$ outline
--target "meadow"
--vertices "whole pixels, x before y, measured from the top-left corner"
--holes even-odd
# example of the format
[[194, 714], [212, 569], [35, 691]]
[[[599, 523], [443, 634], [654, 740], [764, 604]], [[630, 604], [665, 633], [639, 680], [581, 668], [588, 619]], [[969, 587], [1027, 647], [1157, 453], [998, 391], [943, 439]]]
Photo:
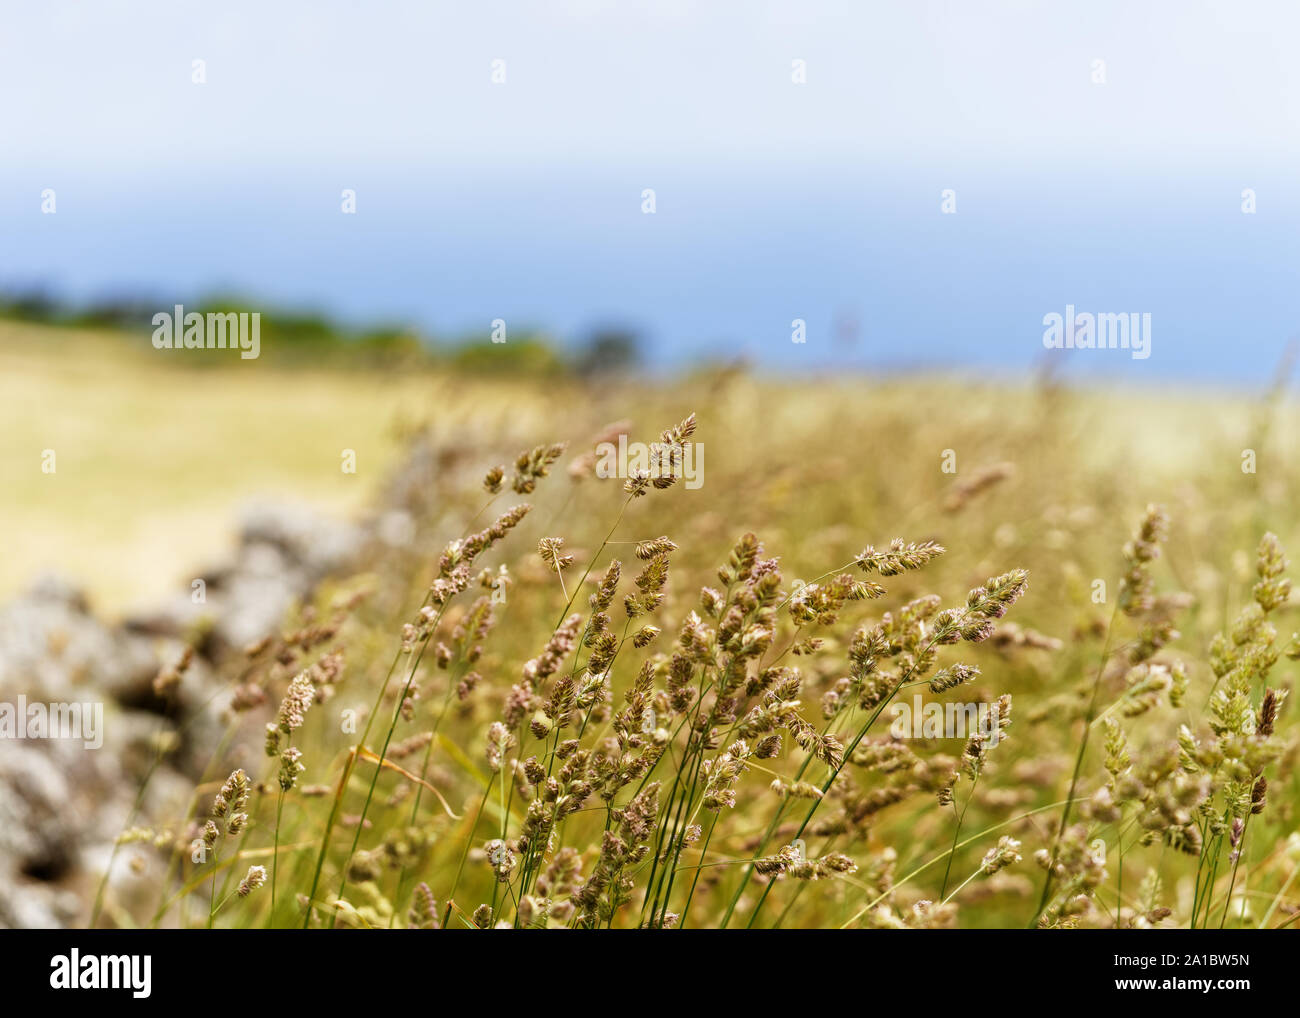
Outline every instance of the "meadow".
[[[6, 592], [52, 559], [82, 578], [108, 612], [155, 593], [212, 551], [239, 496], [262, 489], [348, 515], [383, 501], [410, 448], [431, 450], [436, 469], [404, 499], [416, 529], [402, 546], [375, 545], [353, 575], [333, 577], [285, 621], [281, 636], [214, 661], [223, 692], [208, 707], [225, 730], [184, 815], [135, 817], [116, 856], [154, 875], [157, 900], [119, 903], [101, 887], [88, 921], [101, 925], [443, 927], [1279, 927], [1299, 914], [1295, 706], [1286, 702], [1300, 652], [1285, 549], [1296, 547], [1296, 411], [1280, 392], [1251, 395], [929, 376], [775, 379], [727, 366], [670, 377], [503, 376], [470, 372], [226, 365], [195, 370], [133, 350], [106, 355], [99, 337], [8, 323], [1, 337], [6, 533], [23, 535], [0, 564]], [[598, 443], [624, 436], [659, 453], [656, 476], [597, 477]], [[689, 443], [707, 450], [698, 487], [672, 481], [674, 461]], [[957, 705], [932, 726], [896, 725], [895, 705]], [[40, 453], [58, 450], [58, 473], [42, 475]], [[357, 474], [339, 470], [344, 449], [358, 452]], [[158, 688], [187, 680], [182, 657]]]

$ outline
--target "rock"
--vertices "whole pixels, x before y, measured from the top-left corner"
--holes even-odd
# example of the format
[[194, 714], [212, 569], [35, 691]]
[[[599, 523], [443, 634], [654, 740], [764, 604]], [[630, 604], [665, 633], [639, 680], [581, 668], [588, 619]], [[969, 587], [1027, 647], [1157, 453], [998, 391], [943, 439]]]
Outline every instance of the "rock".
[[309, 581], [315, 581], [350, 564], [362, 551], [366, 538], [364, 530], [352, 524], [333, 520], [309, 508], [278, 503], [254, 503], [244, 510], [240, 527], [241, 544], [248, 546], [263, 544], [272, 546], [282, 553], [286, 562], [303, 571]]
[[[410, 543], [415, 527], [406, 512], [391, 510], [365, 526], [335, 521], [304, 507], [262, 503], [247, 508], [239, 524], [239, 545], [230, 560], [200, 574], [205, 584], [200, 602], [187, 589], [159, 606], [133, 613], [122, 625], [109, 625], [93, 616], [85, 596], [75, 585], [56, 576], [43, 576], [16, 600], [0, 608], [0, 702], [99, 704], [104, 742], [99, 749], [73, 739], [0, 740], [0, 927], [39, 928], [86, 924], [101, 876], [113, 859], [109, 890], [118, 906], [147, 913], [156, 907], [166, 855], [149, 845], [124, 845], [114, 854], [115, 839], [129, 824], [170, 829], [185, 816], [196, 780], [223, 742], [227, 721], [221, 714], [232, 693], [216, 682], [220, 659], [279, 630], [292, 604], [306, 598], [322, 579], [356, 564], [376, 534], [391, 547]], [[261, 724], [246, 716], [226, 757], [251, 767], [261, 761]], [[198, 649], [180, 682], [165, 698], [152, 685], [162, 665], [176, 663], [187, 644]], [[163, 764], [154, 766], [159, 735], [182, 735]], [[134, 811], [140, 781], [151, 775], [137, 815]]]
[[80, 701], [88, 690], [122, 689], [151, 679], [158, 665], [146, 641], [109, 627], [88, 614], [84, 597], [55, 595], [48, 585], [40, 585], [0, 610], [0, 698], [11, 700], [20, 693], [47, 701]]
[[81, 821], [72, 810], [68, 778], [56, 765], [52, 755], [23, 743], [0, 744], [0, 866], [11, 876], [22, 874], [52, 881], [65, 874], [76, 856], [75, 847]]

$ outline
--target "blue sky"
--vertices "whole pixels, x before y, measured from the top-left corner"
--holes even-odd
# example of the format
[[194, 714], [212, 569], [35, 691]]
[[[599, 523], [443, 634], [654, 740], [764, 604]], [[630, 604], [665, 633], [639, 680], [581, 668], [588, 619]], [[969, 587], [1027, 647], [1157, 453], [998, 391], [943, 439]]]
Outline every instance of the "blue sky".
[[[495, 316], [576, 336], [600, 323], [629, 323], [667, 360], [744, 353], [775, 365], [946, 365], [1023, 370], [1041, 356], [1041, 317], [1070, 303], [1092, 310], [1153, 313], [1153, 357], [1139, 365], [1096, 354], [1086, 365], [1143, 377], [1265, 378], [1296, 321], [1300, 66], [1286, 49], [1300, 29], [1300, 6], [1288, 3], [762, 2], [344, 3], [169, 3], [45, 3], [6, 10], [0, 41], [0, 284], [44, 283], [76, 297], [135, 290], [171, 300], [232, 287], [259, 301], [317, 306], [354, 320], [405, 320], [437, 332], [479, 332]], [[809, 343], [790, 344], [790, 320], [808, 320]], [[357, 190], [358, 215], [339, 214], [343, 187]], [[56, 189], [58, 214], [40, 214], [42, 189]], [[957, 215], [940, 214], [943, 189], [957, 191]], [[658, 212], [641, 215], [640, 194], [654, 187]], [[1243, 189], [1256, 190], [1257, 214], [1241, 214]], [[807, 84], [791, 83], [792, 60], [806, 60]], [[191, 83], [192, 60], [206, 61], [206, 85]], [[490, 81], [495, 59], [505, 60], [506, 84]], [[1105, 61], [1105, 84], [1094, 83], [1094, 60]]]

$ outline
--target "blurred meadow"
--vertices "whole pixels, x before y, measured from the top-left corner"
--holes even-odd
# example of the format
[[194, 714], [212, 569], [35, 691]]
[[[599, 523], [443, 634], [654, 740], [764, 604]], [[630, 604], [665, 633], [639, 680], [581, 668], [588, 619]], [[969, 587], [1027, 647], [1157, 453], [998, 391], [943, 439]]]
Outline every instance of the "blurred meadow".
[[[40, 570], [53, 569], [84, 585], [98, 606], [114, 614], [156, 599], [229, 545], [238, 508], [253, 497], [299, 501], [342, 516], [359, 511], [404, 454], [405, 427], [440, 406], [449, 417], [461, 417], [485, 401], [518, 402], [523, 416], [532, 388], [503, 381], [486, 384], [424, 372], [410, 374], [294, 364], [271, 372], [209, 356], [196, 367], [182, 355], [174, 359], [108, 331], [0, 320], [0, 393], [7, 420], [1, 445], [8, 483], [2, 510], [7, 533], [20, 534], [0, 563], [0, 595], [13, 595]], [[357, 453], [357, 474], [341, 472], [341, 452], [349, 448]], [[41, 473], [41, 453], [55, 451], [56, 473]]]
[[[120, 331], [0, 319], [0, 395], [6, 408], [4, 532], [24, 534], [0, 563], [0, 595], [13, 594], [40, 569], [55, 569], [86, 585], [102, 607], [115, 613], [158, 595], [230, 541], [232, 520], [240, 504], [255, 496], [299, 500], [340, 515], [359, 513], [401, 462], [413, 435], [427, 426], [435, 435], [578, 441], [607, 421], [651, 419], [708, 401], [707, 415], [723, 426], [709, 444], [707, 499], [715, 471], [739, 471], [759, 505], [783, 504], [782, 520], [799, 541], [818, 548], [836, 522], [854, 528], [908, 506], [906, 520], [934, 525], [924, 507], [963, 474], [1015, 456], [1019, 477], [999, 490], [1037, 496], [1040, 508], [1067, 506], [1100, 483], [1126, 496], [1134, 513], [1151, 498], [1187, 498], [1203, 522], [1261, 522], [1255, 496], [1280, 499], [1292, 475], [1297, 420], [1294, 406], [1273, 396], [1190, 386], [1129, 387], [1091, 383], [989, 381], [927, 375], [778, 377], [739, 366], [698, 369], [667, 377], [586, 376], [564, 371], [550, 352], [528, 356], [519, 370], [516, 349], [470, 345], [454, 363], [399, 357], [397, 367], [363, 357], [330, 358], [318, 349], [268, 367], [214, 351], [169, 356]], [[1255, 448], [1259, 473], [1243, 473], [1241, 452]], [[941, 453], [955, 451], [959, 475], [942, 473]], [[341, 472], [340, 454], [357, 451], [357, 474]], [[57, 473], [41, 473], [41, 452], [55, 450]], [[817, 466], [812, 480], [798, 473], [804, 459]], [[1006, 519], [999, 541], [1022, 528]], [[549, 435], [557, 419], [565, 424], [563, 435]], [[882, 470], [891, 481], [867, 483]]]

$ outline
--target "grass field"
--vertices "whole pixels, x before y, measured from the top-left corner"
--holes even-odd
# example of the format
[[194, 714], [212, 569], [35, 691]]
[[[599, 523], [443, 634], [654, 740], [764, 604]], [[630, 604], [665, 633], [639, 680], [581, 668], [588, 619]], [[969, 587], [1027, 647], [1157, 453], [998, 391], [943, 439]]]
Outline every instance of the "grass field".
[[[19, 535], [0, 560], [0, 596], [13, 595], [40, 569], [54, 569], [85, 586], [96, 605], [110, 613], [130, 609], [185, 585], [192, 568], [210, 563], [228, 545], [240, 506], [256, 496], [302, 502], [342, 516], [360, 511], [404, 453], [407, 427], [427, 420], [437, 407], [453, 418], [467, 413], [484, 387], [458, 380], [296, 368], [266, 371], [256, 362], [210, 358], [201, 368], [115, 336], [0, 321], [0, 397], [6, 417], [0, 447], [7, 491], [1, 507], [5, 534]], [[492, 397], [519, 400], [522, 418], [533, 394], [494, 384]], [[356, 474], [340, 469], [345, 448], [357, 452]], [[55, 451], [55, 473], [42, 472], [44, 450]]]
[[[1276, 398], [922, 378], [768, 381], [739, 371], [597, 383], [231, 366], [199, 370], [74, 334], [0, 326], [7, 533], [22, 535], [0, 565], [6, 592], [43, 564], [71, 571], [111, 608], [151, 595], [219, 545], [238, 502], [258, 490], [355, 513], [376, 495], [411, 435], [424, 433], [443, 454], [413, 550], [376, 557], [362, 577], [321, 590], [318, 612], [337, 613], [338, 632], [317, 644], [291, 639], [228, 671], [268, 705], [228, 719], [239, 754], [214, 761], [213, 793], [234, 761], [244, 768], [223, 793], [247, 825], [212, 816], [214, 857], [190, 864], [177, 848], [209, 815], [151, 819], [159, 848], [132, 844], [172, 890], [191, 889], [157, 921], [198, 925], [791, 925], [1277, 925], [1296, 913], [1296, 783], [1293, 711], [1273, 693], [1293, 685], [1296, 619], [1279, 547], [1296, 547], [1296, 408]], [[623, 482], [567, 469], [614, 420], [633, 441], [651, 443], [694, 413], [704, 482], [629, 496]], [[916, 696], [1012, 712], [992, 745], [947, 732], [891, 735], [892, 705]], [[524, 499], [533, 510], [476, 545], [463, 540]], [[266, 864], [274, 885], [226, 899], [250, 865]], [[283, 699], [271, 758], [260, 756], [264, 724]], [[880, 557], [894, 538], [921, 546], [898, 563]], [[499, 463], [505, 490], [490, 496], [480, 482]], [[340, 451], [358, 451], [358, 475], [340, 472]], [[57, 450], [57, 474], [40, 472], [45, 448]], [[570, 443], [544, 471], [549, 443]]]
[[[523, 434], [545, 429], [549, 406], [568, 400], [564, 412], [590, 428], [599, 424], [597, 406], [616, 416], [626, 391], [598, 395], [551, 381], [532, 384], [423, 373], [406, 376], [374, 371], [260, 370], [260, 365], [231, 361], [197, 370], [182, 360], [95, 334], [0, 321], [0, 394], [7, 420], [0, 438], [0, 460], [5, 468], [4, 533], [23, 535], [0, 561], [0, 596], [14, 594], [38, 569], [55, 568], [84, 584], [103, 608], [119, 611], [168, 590], [227, 543], [238, 507], [258, 494], [302, 501], [342, 515], [357, 512], [401, 457], [410, 428], [430, 422], [446, 431]], [[1225, 490], [1254, 491], [1232, 450], [1249, 445], [1260, 424], [1256, 403], [1245, 396], [1086, 392], [1071, 398], [1069, 417], [1041, 422], [1053, 449], [1068, 450], [1061, 469], [1132, 470], [1135, 492], [1145, 477], [1168, 486], [1208, 470], [1206, 443], [1221, 443], [1218, 474]], [[937, 450], [911, 443], [894, 449], [927, 456], [938, 474], [939, 451], [967, 435], [969, 425], [1002, 412], [1002, 397], [1022, 404], [1011, 413], [1022, 419], [1035, 411], [1033, 397], [1010, 386], [984, 388], [947, 381], [905, 379], [883, 383], [853, 382], [729, 387], [729, 409], [739, 421], [764, 399], [763, 421], [805, 433], [833, 434], [837, 415], [859, 421], [899, 419], [911, 406], [941, 408], [952, 429]], [[825, 471], [846, 471], [856, 456], [880, 459], [890, 451], [878, 441], [854, 451], [834, 442], [819, 452]], [[1275, 422], [1272, 453], [1290, 463], [1294, 416]], [[627, 408], [668, 406], [673, 402], [633, 390]], [[359, 454], [355, 476], [340, 471], [341, 451], [351, 448]], [[1277, 464], [1263, 463], [1259, 484], [1280, 483]], [[783, 464], [775, 461], [769, 491], [779, 496]], [[56, 451], [56, 474], [41, 473], [46, 449]], [[986, 442], [961, 456], [991, 456], [996, 451]], [[1052, 465], [1043, 460], [1044, 483], [1052, 477]]]

